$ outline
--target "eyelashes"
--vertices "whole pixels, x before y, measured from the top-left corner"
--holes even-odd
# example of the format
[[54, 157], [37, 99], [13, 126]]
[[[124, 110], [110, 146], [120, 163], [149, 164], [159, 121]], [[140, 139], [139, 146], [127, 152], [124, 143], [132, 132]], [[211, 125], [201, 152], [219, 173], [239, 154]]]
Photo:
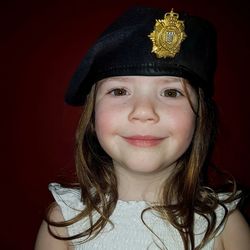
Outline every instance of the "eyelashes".
[[115, 96], [122, 96], [129, 95], [128, 91], [124, 88], [115, 88], [110, 90], [109, 90], [107, 94], [109, 94]]
[[172, 88], [168, 89], [165, 89], [162, 91], [161, 92], [160, 96], [161, 94], [161, 96], [175, 98], [180, 96], [184, 96], [182, 92], [183, 91], [181, 91], [177, 89]]

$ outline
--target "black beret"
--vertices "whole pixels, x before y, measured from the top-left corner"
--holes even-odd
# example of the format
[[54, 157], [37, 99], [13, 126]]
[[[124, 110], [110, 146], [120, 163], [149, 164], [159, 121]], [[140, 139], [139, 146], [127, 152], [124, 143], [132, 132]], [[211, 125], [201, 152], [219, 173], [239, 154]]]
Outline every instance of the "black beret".
[[134, 7], [126, 12], [108, 27], [86, 54], [72, 78], [66, 93], [65, 98], [66, 103], [77, 106], [84, 104], [85, 99], [91, 88], [97, 81], [107, 77], [127, 75], [161, 76], [164, 75], [177, 76], [185, 78], [193, 85], [203, 88], [206, 94], [211, 96], [213, 93], [213, 87], [214, 75], [216, 67], [216, 33], [214, 27], [207, 21], [199, 17], [191, 16], [186, 13], [174, 13], [178, 16], [178, 20], [184, 24], [183, 38], [181, 42], [179, 51], [171, 56], [160, 56], [156, 53], [152, 51], [153, 43], [149, 36], [155, 30], [156, 20], [163, 20], [166, 13], [166, 10], [155, 9], [144, 7]]

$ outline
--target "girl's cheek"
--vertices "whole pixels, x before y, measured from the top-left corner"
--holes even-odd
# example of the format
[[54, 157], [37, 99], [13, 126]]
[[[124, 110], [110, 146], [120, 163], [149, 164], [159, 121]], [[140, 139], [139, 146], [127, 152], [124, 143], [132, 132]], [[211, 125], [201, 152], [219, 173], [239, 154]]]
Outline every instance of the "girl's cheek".
[[173, 131], [176, 131], [181, 135], [185, 137], [189, 140], [189, 139], [193, 137], [194, 129], [195, 131], [196, 121], [196, 117], [192, 110], [190, 109], [181, 109], [183, 110], [177, 109], [170, 109], [166, 117], [166, 126], [168, 126], [169, 125]]
[[108, 130], [112, 123], [114, 119], [117, 119], [117, 113], [114, 113], [113, 108], [109, 106], [99, 105], [97, 105], [95, 109], [95, 126], [96, 130], [100, 131], [104, 131]]

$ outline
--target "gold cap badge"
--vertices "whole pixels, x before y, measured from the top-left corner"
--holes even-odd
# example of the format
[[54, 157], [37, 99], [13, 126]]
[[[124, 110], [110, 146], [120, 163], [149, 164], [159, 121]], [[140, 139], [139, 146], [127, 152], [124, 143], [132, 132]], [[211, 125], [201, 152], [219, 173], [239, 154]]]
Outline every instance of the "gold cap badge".
[[164, 15], [164, 19], [160, 20], [156, 20], [156, 24], [155, 25], [154, 30], [149, 36], [149, 37], [153, 43], [153, 47], [151, 52], [155, 53], [158, 58], [174, 57], [180, 50], [180, 47], [183, 40], [187, 37], [184, 31], [184, 22], [179, 20], [178, 21], [179, 15], [180, 14], [173, 12], [173, 8], [169, 14], [169, 12]]

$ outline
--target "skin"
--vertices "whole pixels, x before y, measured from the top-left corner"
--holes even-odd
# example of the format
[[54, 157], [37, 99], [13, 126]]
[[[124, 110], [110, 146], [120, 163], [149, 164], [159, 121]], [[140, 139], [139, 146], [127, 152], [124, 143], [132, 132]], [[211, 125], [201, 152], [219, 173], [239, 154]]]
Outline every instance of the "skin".
[[[160, 77], [131, 76], [127, 77], [117, 77], [104, 79], [98, 83], [95, 107], [95, 129], [100, 143], [105, 151], [112, 157], [118, 181], [118, 187], [119, 199], [126, 200], [139, 200], [156, 201], [162, 182], [168, 177], [175, 165], [176, 160], [183, 154], [188, 147], [192, 139], [195, 125], [195, 116], [190, 106], [180, 78], [168, 77]], [[236, 210], [228, 216], [223, 232], [215, 239], [214, 250], [248, 250], [250, 245], [249, 228], [246, 222], [240, 212]], [[71, 250], [72, 248], [64, 241], [57, 240], [50, 235], [48, 231], [46, 222], [43, 222], [38, 233], [35, 250]], [[52, 213], [52, 220], [58, 221], [62, 221], [63, 217], [60, 208], [56, 207]], [[192, 102], [196, 108], [196, 96], [191, 86], [187, 85], [187, 89]], [[55, 231], [58, 235], [67, 236], [67, 231], [63, 227]], [[138, 135], [149, 135], [157, 138], [157, 140], [143, 137], [138, 139]]]
[[[47, 224], [45, 221], [43, 221], [38, 232], [38, 233], [35, 245], [35, 250], [73, 250], [73, 248], [69, 246], [69, 244], [65, 241], [55, 239], [48, 231]], [[54, 221], [64, 221], [64, 220], [63, 216], [59, 207], [58, 206], [54, 208], [52, 212], [51, 217]], [[65, 228], [60, 228], [54, 229], [53, 227], [54, 232], [59, 235], [64, 236], [68, 236], [67, 232]]]
[[[102, 147], [112, 158], [118, 181], [118, 188], [119, 198], [123, 200], [141, 200], [156, 201], [158, 192], [163, 181], [168, 177], [175, 165], [177, 160], [186, 150], [190, 144], [193, 136], [195, 125], [195, 115], [188, 101], [184, 88], [182, 80], [177, 77], [161, 76], [157, 77], [135, 76], [129, 76], [125, 77], [114, 77], [105, 79], [98, 83], [95, 107], [95, 128], [98, 139]], [[192, 101], [196, 106], [196, 96], [194, 91], [189, 85], [187, 87]], [[138, 141], [137, 136], [147, 136], [145, 140], [141, 137]], [[147, 139], [149, 136], [157, 139], [155, 140]]]

